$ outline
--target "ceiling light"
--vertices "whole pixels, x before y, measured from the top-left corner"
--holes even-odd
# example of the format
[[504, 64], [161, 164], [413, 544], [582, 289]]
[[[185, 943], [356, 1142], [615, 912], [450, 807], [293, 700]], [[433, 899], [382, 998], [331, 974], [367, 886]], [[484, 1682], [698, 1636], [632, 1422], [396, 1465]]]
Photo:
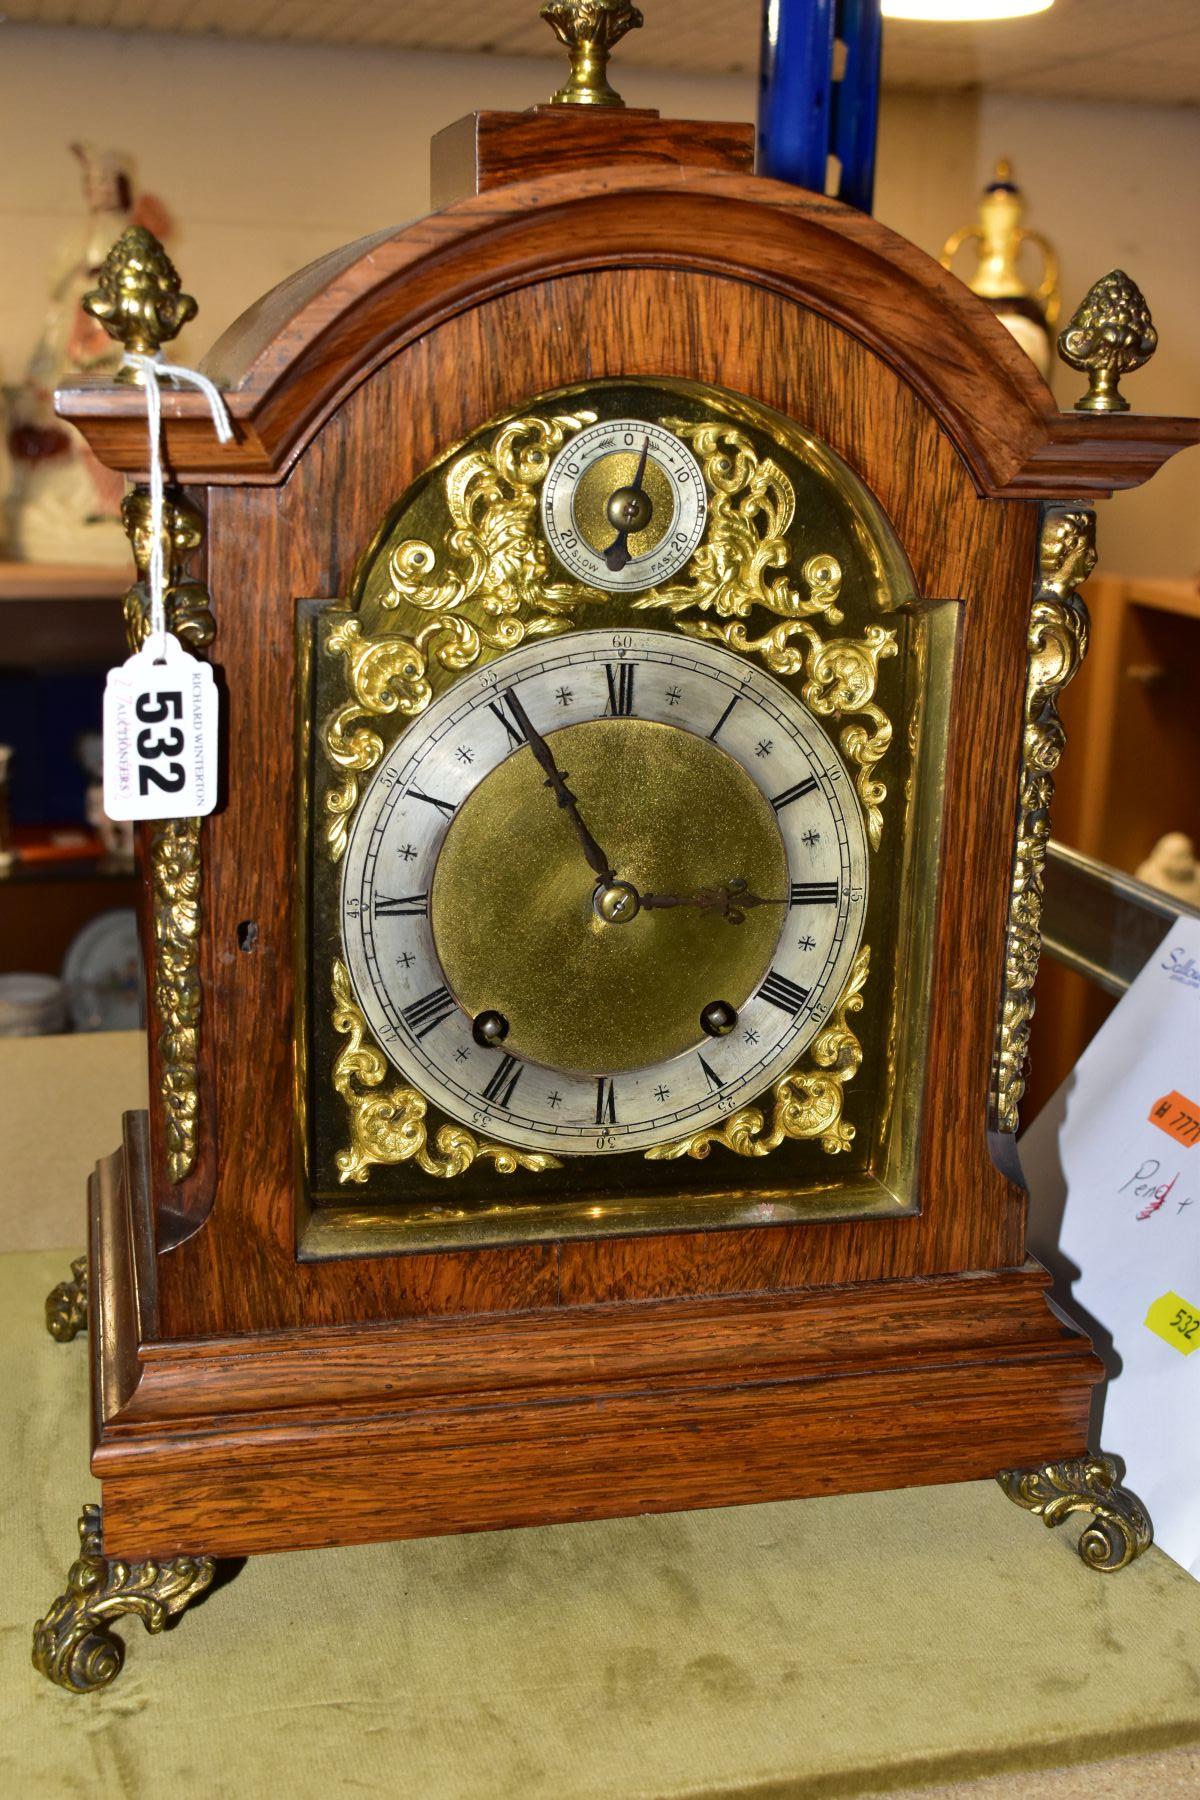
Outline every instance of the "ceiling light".
[[883, 16], [903, 20], [951, 23], [958, 22], [980, 22], [1027, 16], [1048, 10], [1054, 0], [882, 0]]

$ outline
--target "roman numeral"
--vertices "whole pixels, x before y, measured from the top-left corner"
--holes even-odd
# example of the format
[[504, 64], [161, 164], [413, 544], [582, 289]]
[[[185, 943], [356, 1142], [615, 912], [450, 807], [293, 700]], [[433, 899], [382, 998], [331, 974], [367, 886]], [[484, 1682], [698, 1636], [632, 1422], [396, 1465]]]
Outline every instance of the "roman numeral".
[[809, 990], [798, 986], [772, 968], [759, 989], [759, 995], [770, 1003], [793, 1016], [801, 1010], [808, 998]]
[[456, 804], [452, 802], [432, 796], [414, 788], [409, 788], [407, 797], [419, 800], [436, 808], [448, 818], [452, 818], [456, 809]]
[[615, 1101], [615, 1087], [612, 1078], [598, 1077], [597, 1082], [596, 1125], [615, 1124], [617, 1120]]
[[418, 1040], [426, 1036], [455, 1011], [456, 1003], [448, 988], [441, 986], [402, 1010], [402, 1017], [407, 1027]]
[[428, 894], [422, 894], [393, 898], [377, 894], [373, 898], [373, 917], [426, 917], [428, 913]]
[[738, 703], [740, 696], [735, 695], [729, 702], [713, 729], [708, 735], [710, 742], [715, 740]]
[[839, 897], [839, 887], [836, 881], [830, 882], [810, 882], [792, 883], [790, 887], [790, 905], [795, 906], [832, 903], [836, 904]]
[[787, 789], [771, 800], [772, 807], [778, 812], [797, 799], [803, 797], [816, 790], [819, 784], [815, 778], [809, 777], [799, 782]]
[[612, 716], [630, 716], [633, 707], [635, 666], [629, 662], [614, 666], [605, 664], [609, 695], [608, 714]]
[[510, 719], [503, 706], [503, 700], [511, 700], [511, 693], [507, 691], [500, 701], [494, 700], [489, 702], [489, 709], [496, 717], [507, 733], [511, 744], [519, 748], [526, 742], [525, 735], [519, 721], [514, 718]]
[[699, 1062], [711, 1090], [719, 1091], [723, 1085], [720, 1078], [706, 1061], [703, 1056], [697, 1053]]
[[504, 1054], [498, 1066], [483, 1091], [483, 1098], [506, 1109], [510, 1108], [512, 1096], [523, 1071], [523, 1067], [515, 1056]]

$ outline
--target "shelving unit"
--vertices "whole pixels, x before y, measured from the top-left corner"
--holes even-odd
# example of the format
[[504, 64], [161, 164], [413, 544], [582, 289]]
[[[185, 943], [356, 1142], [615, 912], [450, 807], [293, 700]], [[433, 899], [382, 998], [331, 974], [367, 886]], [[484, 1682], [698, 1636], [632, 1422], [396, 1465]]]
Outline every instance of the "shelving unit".
[[[109, 666], [123, 659], [126, 649], [120, 600], [130, 581], [130, 568], [0, 561], [0, 669], [25, 671]], [[69, 942], [89, 919], [109, 909], [134, 904], [137, 883], [129, 870], [111, 868], [93, 856], [22, 864], [19, 860], [0, 879], [0, 970], [22, 970], [58, 974]]]
[[129, 568], [0, 561], [0, 666], [21, 668], [106, 663], [124, 656], [124, 629], [118, 602], [130, 583]]

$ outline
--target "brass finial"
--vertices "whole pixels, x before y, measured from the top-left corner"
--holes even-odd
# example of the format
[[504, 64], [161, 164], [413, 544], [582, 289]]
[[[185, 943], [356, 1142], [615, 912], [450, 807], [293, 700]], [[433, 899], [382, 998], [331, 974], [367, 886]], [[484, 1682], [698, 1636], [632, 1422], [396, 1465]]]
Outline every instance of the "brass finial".
[[553, 96], [553, 105], [624, 106], [624, 101], [607, 81], [607, 66], [611, 50], [629, 30], [641, 28], [644, 22], [642, 11], [627, 0], [547, 0], [540, 13], [569, 51], [571, 68], [568, 80]]
[[[129, 353], [154, 356], [164, 342], [172, 340], [197, 311], [196, 299], [182, 292], [179, 275], [160, 241], [148, 230], [139, 226], [127, 228], [108, 254], [100, 270], [98, 287], [85, 295], [81, 305]], [[122, 369], [117, 379], [137, 381], [136, 371]]]
[[1137, 285], [1119, 268], [1093, 284], [1058, 340], [1059, 353], [1068, 365], [1088, 375], [1089, 385], [1086, 394], [1075, 403], [1077, 410], [1106, 413], [1129, 410], [1129, 403], [1119, 391], [1120, 377], [1144, 365], [1154, 353], [1159, 339], [1146, 302]]

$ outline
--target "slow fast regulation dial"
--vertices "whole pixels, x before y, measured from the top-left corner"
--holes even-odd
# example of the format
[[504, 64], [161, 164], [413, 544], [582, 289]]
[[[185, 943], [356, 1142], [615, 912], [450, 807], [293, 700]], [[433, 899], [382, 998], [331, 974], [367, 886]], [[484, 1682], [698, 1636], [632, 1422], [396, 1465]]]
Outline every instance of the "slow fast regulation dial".
[[365, 794], [347, 847], [340, 901], [346, 959], [360, 1004], [379, 1042], [404, 1076], [450, 1116], [517, 1146], [579, 1155], [639, 1149], [670, 1141], [745, 1104], [791, 1067], [838, 997], [861, 939], [866, 902], [867, 850], [859, 809], [836, 749], [802, 704], [764, 673], [723, 649], [643, 631], [587, 630], [553, 645], [531, 644], [462, 679], [398, 740]]
[[599, 422], [579, 432], [557, 456], [547, 475], [542, 494], [543, 529], [547, 540], [562, 566], [588, 585], [612, 591], [641, 591], [669, 579], [691, 558], [703, 536], [707, 508], [703, 475], [689, 448], [662, 425], [631, 419]]

